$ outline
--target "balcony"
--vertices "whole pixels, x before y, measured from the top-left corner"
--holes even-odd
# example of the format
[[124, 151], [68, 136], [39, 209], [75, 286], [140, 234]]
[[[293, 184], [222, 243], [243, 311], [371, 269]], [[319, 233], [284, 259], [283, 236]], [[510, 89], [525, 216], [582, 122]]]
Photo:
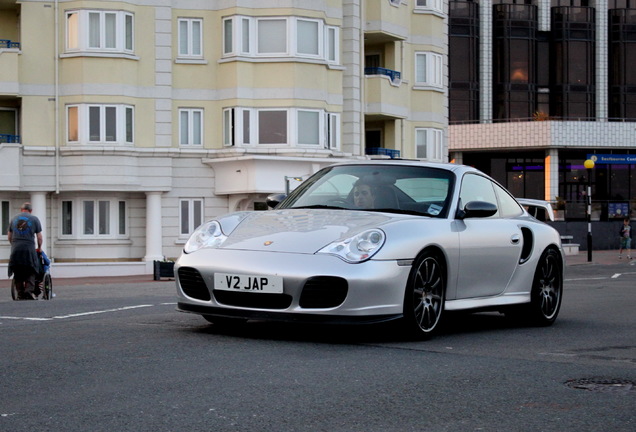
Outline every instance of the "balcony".
[[20, 49], [20, 43], [18, 42], [14, 42], [10, 40], [6, 39], [0, 39], [0, 49]]
[[18, 135], [4, 134], [0, 134], [0, 143], [20, 143], [20, 136]]
[[366, 43], [385, 43], [389, 41], [393, 41], [406, 40], [409, 34], [408, 28], [403, 24], [409, 22], [411, 15], [409, 7], [396, 1], [385, 0], [367, 1], [366, 14], [366, 24], [364, 37]]
[[363, 70], [366, 76], [372, 75], [384, 75], [389, 77], [392, 83], [397, 84], [401, 81], [401, 73], [393, 70], [381, 67], [368, 67]]
[[375, 155], [388, 156], [392, 159], [396, 159], [400, 158], [400, 152], [399, 150], [389, 149], [381, 147], [367, 147], [365, 153], [367, 155]]

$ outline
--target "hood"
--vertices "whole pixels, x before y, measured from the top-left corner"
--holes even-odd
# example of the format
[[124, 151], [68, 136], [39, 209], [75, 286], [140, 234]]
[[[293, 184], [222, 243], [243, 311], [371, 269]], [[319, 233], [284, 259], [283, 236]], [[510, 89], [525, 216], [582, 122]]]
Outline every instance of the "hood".
[[[333, 241], [344, 239], [370, 228], [376, 228], [400, 216], [396, 215], [387, 216], [386, 214], [360, 211], [311, 209], [285, 209], [250, 213], [235, 226], [232, 214], [219, 220], [228, 238], [220, 248], [225, 249], [256, 250], [275, 252], [308, 253], [312, 254]], [[226, 231], [227, 227], [231, 232]], [[231, 229], [234, 224], [235, 228]]]

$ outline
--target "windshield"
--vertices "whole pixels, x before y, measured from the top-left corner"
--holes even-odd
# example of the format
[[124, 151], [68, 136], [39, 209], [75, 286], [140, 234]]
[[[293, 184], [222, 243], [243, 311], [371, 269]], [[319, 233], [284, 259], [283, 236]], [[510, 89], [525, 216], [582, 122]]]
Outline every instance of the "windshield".
[[451, 172], [434, 168], [411, 166], [381, 165], [344, 165], [323, 169], [308, 179], [291, 194], [278, 208], [329, 208], [378, 211], [426, 215], [436, 217], [446, 217], [450, 193], [454, 177]]

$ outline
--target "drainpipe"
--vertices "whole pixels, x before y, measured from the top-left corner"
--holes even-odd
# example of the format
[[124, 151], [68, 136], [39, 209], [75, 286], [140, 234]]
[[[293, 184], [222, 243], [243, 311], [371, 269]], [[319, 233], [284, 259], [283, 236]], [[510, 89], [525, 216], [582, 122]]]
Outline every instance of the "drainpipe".
[[55, 0], [54, 13], [54, 33], [55, 31], [54, 38], [55, 53], [54, 66], [55, 73], [54, 82], [54, 103], [55, 123], [54, 130], [55, 136], [54, 140], [55, 144], [55, 194], [59, 195], [59, 117], [59, 29], [58, 6], [58, 0]]

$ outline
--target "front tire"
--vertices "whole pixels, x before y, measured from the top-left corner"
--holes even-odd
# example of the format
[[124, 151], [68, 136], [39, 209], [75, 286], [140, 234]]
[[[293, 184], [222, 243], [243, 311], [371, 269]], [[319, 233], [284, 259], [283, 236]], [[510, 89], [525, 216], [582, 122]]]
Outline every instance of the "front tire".
[[542, 254], [535, 273], [532, 285], [531, 296], [531, 301], [526, 310], [530, 324], [538, 326], [548, 326], [553, 324], [557, 317], [560, 309], [562, 299], [563, 287], [563, 273], [562, 262], [558, 252], [553, 249], [548, 249]]
[[416, 259], [409, 276], [405, 292], [404, 309], [404, 324], [409, 335], [419, 339], [428, 339], [438, 332], [443, 315], [446, 290], [446, 281], [445, 266], [438, 254], [427, 252]]

